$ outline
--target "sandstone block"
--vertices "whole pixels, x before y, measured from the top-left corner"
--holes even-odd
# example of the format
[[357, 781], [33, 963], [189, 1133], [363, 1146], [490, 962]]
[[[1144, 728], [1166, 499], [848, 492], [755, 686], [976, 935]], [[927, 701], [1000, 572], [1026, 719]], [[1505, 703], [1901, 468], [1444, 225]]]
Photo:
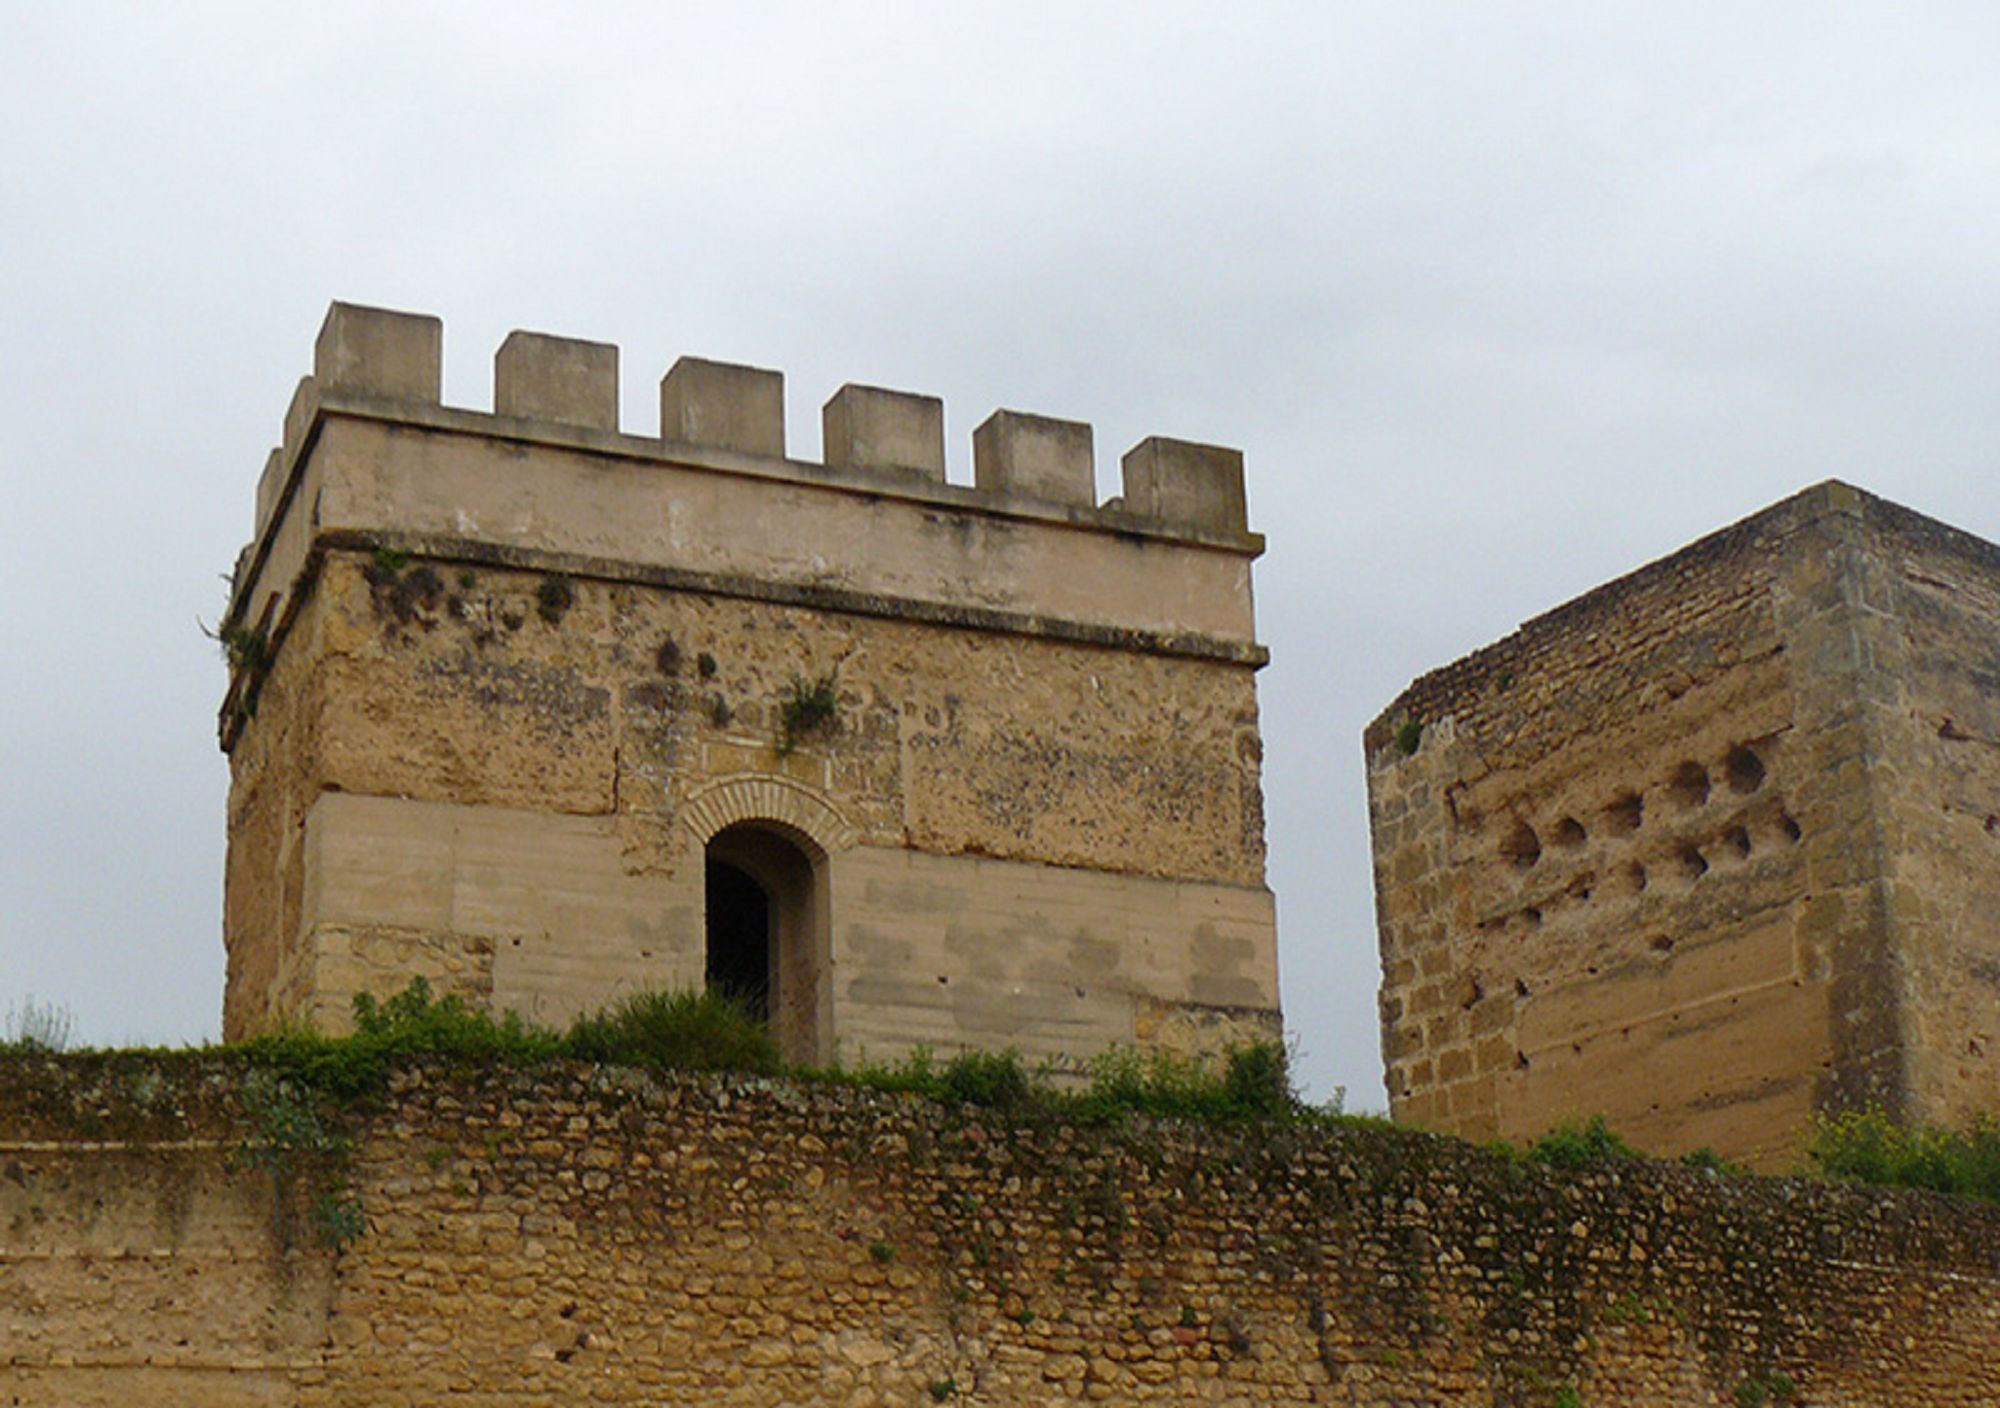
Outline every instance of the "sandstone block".
[[975, 484], [983, 491], [1087, 508], [1095, 504], [1093, 433], [1090, 424], [1004, 410], [997, 410], [975, 430], [973, 439]]
[[270, 519], [284, 482], [284, 455], [282, 449], [273, 449], [267, 457], [266, 463], [257, 483], [255, 502], [255, 533], [260, 535]]
[[946, 478], [942, 402], [940, 398], [847, 383], [823, 406], [823, 460], [829, 468], [896, 471], [940, 482]]
[[316, 342], [314, 376], [321, 389], [355, 392], [394, 400], [436, 404], [441, 394], [442, 322], [436, 317], [335, 302], [330, 307]]
[[1126, 453], [1121, 462], [1124, 505], [1129, 512], [1170, 524], [1227, 533], [1240, 533], [1248, 529], [1241, 451], [1162, 437], [1149, 437]]
[[319, 409], [318, 386], [314, 377], [309, 376], [299, 379], [283, 419], [282, 451], [287, 461], [297, 453]]
[[618, 349], [613, 345], [517, 330], [510, 333], [495, 355], [495, 410], [498, 415], [555, 422], [614, 432], [618, 429]]
[[682, 356], [661, 382], [661, 433], [664, 440], [773, 458], [785, 456], [783, 377], [781, 372]]

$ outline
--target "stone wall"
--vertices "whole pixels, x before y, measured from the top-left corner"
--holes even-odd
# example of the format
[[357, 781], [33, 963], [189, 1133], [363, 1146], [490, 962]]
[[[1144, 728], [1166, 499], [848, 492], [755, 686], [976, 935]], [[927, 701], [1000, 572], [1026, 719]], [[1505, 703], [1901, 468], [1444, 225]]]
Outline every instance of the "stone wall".
[[1875, 769], [1890, 859], [1889, 902], [1902, 968], [1911, 1057], [1911, 1104], [1932, 1118], [1959, 1124], [2000, 1104], [2000, 846], [2000, 548], [1877, 499], [1866, 503], [1866, 522], [1876, 564], [1872, 648], [1883, 660], [1884, 763]]
[[[1262, 544], [1245, 526], [1240, 455], [1153, 439], [1127, 455], [1122, 498], [1095, 503], [1089, 427], [1000, 411], [975, 436], [976, 486], [944, 483], [940, 412], [933, 399], [849, 386], [826, 406], [827, 463], [785, 459], [781, 377], [684, 359], [665, 379], [661, 437], [617, 431], [615, 349], [519, 334], [500, 349], [492, 414], [437, 403], [435, 321], [337, 305], [259, 491], [258, 536], [239, 565], [227, 632], [239, 645], [221, 730], [232, 764], [224, 1033], [237, 1037], [301, 1017], [338, 1029], [356, 992], [392, 993], [420, 974], [438, 989], [554, 1024], [636, 989], [704, 981], [705, 865], [723, 832], [749, 826], [811, 871], [776, 927], [774, 1025], [793, 1060], [893, 1056], [919, 1043], [1074, 1056], [1133, 1041], [1194, 1050], [1278, 1032], [1275, 937], [1264, 850], [1249, 566]], [[786, 711], [823, 682], [825, 716], [794, 729]]]
[[[1168, 1035], [1270, 1034], [1277, 1000], [1271, 902], [1264, 885], [1255, 698], [1249, 670], [1050, 641], [992, 641], [917, 625], [573, 580], [570, 606], [553, 622], [535, 604], [542, 574], [407, 563], [394, 581], [367, 556], [328, 553], [236, 751], [228, 923], [234, 972], [226, 1030], [240, 1035], [288, 1011], [338, 1028], [354, 992], [390, 993], [421, 973], [439, 988], [553, 1024], [632, 989], [701, 983], [704, 842], [739, 816], [780, 822], [822, 848], [830, 898], [829, 1027], [848, 1057], [894, 1055], [912, 1045], [1018, 1047], [1037, 1057]], [[829, 673], [839, 680], [836, 722], [781, 753], [779, 709], [790, 680]], [[444, 582], [434, 593], [400, 594], [422, 573]]]
[[1752, 1159], [1786, 1149], [1811, 1111], [1830, 1059], [1825, 967], [1799, 948], [1799, 902], [1812, 841], [1832, 820], [1808, 815], [1816, 764], [1793, 743], [1799, 706], [1780, 602], [1802, 598], [1774, 578], [1787, 539], [1809, 527], [1804, 513], [1735, 530], [1524, 626], [1515, 637], [1417, 683], [1370, 729], [1367, 742], [1384, 973], [1383, 1014], [1391, 1106], [1398, 1118], [1477, 1136], [1533, 1137], [1565, 1117], [1601, 1112], [1642, 1145], [1676, 1152], [1709, 1144]]
[[1816, 1113], [1876, 1106], [1903, 1117], [1955, 1121], [2000, 1102], [2000, 1072], [1987, 1052], [1999, 1026], [2000, 905], [1988, 881], [2000, 795], [1992, 633], [2000, 598], [2000, 550], [1842, 485], [1821, 485], [1530, 622], [1505, 640], [1415, 682], [1366, 733], [1384, 983], [1382, 1015], [1392, 1109], [1400, 1119], [1477, 1136], [1533, 1137], [1564, 1118], [1600, 1113], [1643, 1146], [1676, 1153], [1706, 1146], [1766, 1168], [1786, 1168]]
[[601, 1069], [467, 1075], [406, 1069], [385, 1101], [353, 1119], [357, 1145], [345, 1169], [367, 1225], [339, 1251], [314, 1241], [303, 1183], [280, 1218], [267, 1172], [224, 1157], [261, 1127], [234, 1114], [234, 1078], [201, 1058], [119, 1067], [0, 1058], [0, 1401], [21, 1405], [539, 1403], [847, 1404], [1120, 1402], [1399, 1405], [1706, 1405], [1789, 1380], [1811, 1405], [1985, 1405], [2000, 1395], [2000, 1214], [1971, 1204], [1628, 1162], [1562, 1175], [1440, 1138], [1384, 1129], [1217, 1128], [1142, 1122], [1111, 1130], [826, 1087], [719, 1079], [659, 1083]]

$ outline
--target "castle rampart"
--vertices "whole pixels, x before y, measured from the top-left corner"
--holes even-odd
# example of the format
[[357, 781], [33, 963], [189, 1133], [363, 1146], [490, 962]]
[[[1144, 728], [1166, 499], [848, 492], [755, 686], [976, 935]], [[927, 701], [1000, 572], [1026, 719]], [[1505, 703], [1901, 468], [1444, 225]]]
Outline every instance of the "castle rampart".
[[2000, 1007], [1992, 974], [2000, 943], [1989, 816], [2000, 810], [1993, 681], [2000, 550], [1843, 485], [1827, 483], [1527, 623], [1513, 636], [1417, 681], [1369, 728], [1366, 740], [1384, 971], [1383, 1024], [1392, 1106], [1400, 1119], [1474, 1135], [1532, 1136], [1565, 1117], [1601, 1112], [1643, 1147], [1673, 1152], [1704, 1146], [1769, 1165], [1786, 1165], [1815, 1113], [1876, 1106], [1902, 1116], [1956, 1121], [2000, 1098], [2000, 1071], [1988, 1053]]
[[1196, 1047], [1276, 1030], [1276, 959], [1263, 856], [1250, 565], [1263, 546], [1246, 528], [1240, 454], [1154, 438], [1124, 457], [1125, 495], [1097, 507], [1089, 426], [999, 411], [974, 434], [975, 486], [947, 484], [937, 399], [850, 385], [826, 403], [824, 465], [786, 459], [780, 374], [683, 358], [661, 382], [661, 438], [618, 430], [616, 349], [518, 332], [498, 351], [493, 414], [439, 405], [441, 328], [435, 319], [335, 304], [258, 488], [256, 537], [240, 562], [224, 632], [237, 656], [220, 730], [232, 758], [228, 1033], [241, 1035], [293, 1015], [337, 1025], [354, 991], [395, 989], [417, 972], [465, 995], [551, 1021], [629, 990], [714, 978], [710, 864], [749, 874], [775, 934], [755, 977], [795, 1058], [973, 1044], [1073, 1055], [1130, 1040]]
[[1313, 1403], [1541, 1408], [1566, 1402], [1651, 1408], [1736, 1402], [1983, 1408], [2000, 1399], [2000, 1216], [1956, 1200], [1618, 1161], [1567, 1174], [1411, 1131], [1156, 1122], [1093, 1127], [825, 1086], [566, 1068], [464, 1075], [410, 1068], [350, 1126], [357, 1140], [343, 1172], [350, 1241], [327, 1248], [310, 1180], [295, 1176], [280, 1198], [270, 1168], [231, 1155], [269, 1136], [239, 1114], [235, 1077], [199, 1062], [0, 1059], [0, 1401], [96, 1408], [403, 1405], [449, 1401], [729, 1404]]

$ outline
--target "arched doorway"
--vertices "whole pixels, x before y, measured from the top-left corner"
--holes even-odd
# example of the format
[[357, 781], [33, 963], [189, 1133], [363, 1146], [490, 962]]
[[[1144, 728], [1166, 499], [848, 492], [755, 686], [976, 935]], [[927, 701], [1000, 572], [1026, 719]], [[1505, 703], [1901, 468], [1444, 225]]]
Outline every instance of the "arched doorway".
[[769, 1022], [773, 931], [769, 895], [751, 874], [728, 862], [711, 858], [706, 863], [706, 987], [743, 1003], [760, 1021]]
[[824, 854], [804, 835], [778, 824], [752, 821], [728, 826], [708, 841], [705, 858], [705, 976], [709, 988], [734, 995], [770, 1025], [787, 1061], [818, 1064], [830, 1058], [831, 1044], [826, 1022], [828, 933]]

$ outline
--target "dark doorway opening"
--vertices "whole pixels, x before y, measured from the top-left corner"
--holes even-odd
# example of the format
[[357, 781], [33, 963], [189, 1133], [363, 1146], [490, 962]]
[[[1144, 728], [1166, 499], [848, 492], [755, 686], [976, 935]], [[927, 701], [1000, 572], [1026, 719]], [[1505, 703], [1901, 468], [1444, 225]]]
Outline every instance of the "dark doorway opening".
[[750, 874], [734, 865], [711, 859], [706, 866], [707, 911], [706, 920], [706, 987], [738, 1001], [760, 1021], [770, 1020], [772, 909], [769, 894]]
[[706, 849], [706, 980], [709, 987], [739, 998], [770, 1027], [786, 1060], [802, 1064], [822, 1064], [831, 1060], [828, 886], [824, 852], [800, 833], [773, 821], [732, 824], [711, 838]]

